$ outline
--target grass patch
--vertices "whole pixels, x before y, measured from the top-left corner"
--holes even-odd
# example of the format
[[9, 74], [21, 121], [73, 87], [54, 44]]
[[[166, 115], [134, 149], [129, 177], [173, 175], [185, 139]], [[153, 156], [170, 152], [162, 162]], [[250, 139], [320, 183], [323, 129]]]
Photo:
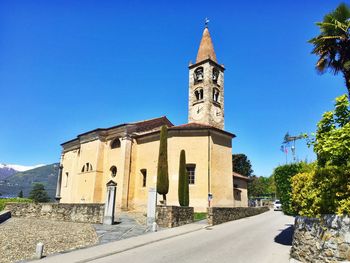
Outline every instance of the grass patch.
[[29, 203], [34, 202], [30, 199], [24, 198], [0, 198], [0, 210], [1, 212], [4, 208], [6, 204], [7, 203], [11, 202], [24, 203]]
[[207, 218], [207, 213], [203, 212], [195, 212], [194, 215], [194, 221], [198, 221], [203, 220]]

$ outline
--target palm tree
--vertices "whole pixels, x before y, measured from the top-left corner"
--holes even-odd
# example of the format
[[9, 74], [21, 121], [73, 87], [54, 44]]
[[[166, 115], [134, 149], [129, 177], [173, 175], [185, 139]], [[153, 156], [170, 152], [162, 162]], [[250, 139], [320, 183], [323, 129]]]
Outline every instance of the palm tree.
[[312, 53], [318, 55], [319, 58], [316, 64], [316, 68], [318, 72], [323, 73], [329, 70], [335, 75], [340, 72], [342, 72], [344, 77], [349, 96], [350, 99], [350, 34], [349, 30], [350, 26], [350, 8], [346, 4], [342, 3], [332, 12], [324, 16], [323, 22], [316, 23], [320, 29], [320, 34], [308, 41], [314, 45]]

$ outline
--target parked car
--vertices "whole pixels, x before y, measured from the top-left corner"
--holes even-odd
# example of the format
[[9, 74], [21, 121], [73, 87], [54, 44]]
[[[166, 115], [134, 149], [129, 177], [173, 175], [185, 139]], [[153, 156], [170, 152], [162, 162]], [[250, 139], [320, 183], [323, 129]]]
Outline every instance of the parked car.
[[274, 205], [274, 211], [281, 211], [282, 209], [282, 205], [280, 201], [281, 200], [275, 200]]

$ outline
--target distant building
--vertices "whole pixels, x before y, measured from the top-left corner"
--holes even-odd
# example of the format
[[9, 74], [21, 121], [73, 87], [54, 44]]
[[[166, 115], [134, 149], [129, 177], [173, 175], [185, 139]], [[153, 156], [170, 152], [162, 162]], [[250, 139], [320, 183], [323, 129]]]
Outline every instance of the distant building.
[[62, 144], [61, 168], [58, 179], [56, 199], [63, 203], [105, 203], [106, 183], [112, 180], [117, 183], [116, 205], [118, 209], [146, 211], [148, 189], [156, 186], [157, 165], [159, 148], [159, 131], [162, 125], [168, 126], [169, 191], [167, 197], [167, 205], [178, 205], [178, 173], [180, 152], [183, 148], [186, 152], [187, 169], [189, 177], [190, 205], [194, 207], [196, 211], [205, 211], [208, 205], [208, 196], [212, 195], [211, 206], [231, 207], [236, 206], [247, 206], [246, 178], [232, 172], [232, 140], [236, 135], [224, 130], [224, 66], [218, 63], [208, 28], [205, 27], [195, 63], [189, 65], [189, 90], [188, 123], [183, 125], [174, 126], [165, 116], [153, 119], [132, 123], [127, 123], [108, 128], [99, 128], [79, 135], [74, 139]]

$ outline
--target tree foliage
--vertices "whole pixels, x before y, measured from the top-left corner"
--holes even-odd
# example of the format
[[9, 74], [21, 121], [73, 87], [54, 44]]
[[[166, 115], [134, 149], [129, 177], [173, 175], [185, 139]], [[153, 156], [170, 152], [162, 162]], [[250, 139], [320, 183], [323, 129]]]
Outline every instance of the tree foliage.
[[157, 179], [157, 192], [163, 196], [163, 204], [166, 205], [166, 195], [168, 194], [169, 188], [168, 167], [167, 146], [167, 128], [165, 125], [161, 127], [160, 136], [159, 154], [158, 158]]
[[21, 189], [18, 195], [19, 198], [23, 198], [23, 191]]
[[245, 154], [233, 154], [232, 157], [233, 172], [239, 173], [240, 174], [244, 176], [251, 176], [253, 173], [251, 162]]
[[186, 168], [186, 160], [185, 151], [181, 150], [180, 154], [179, 167], [179, 172], [178, 191], [178, 197], [180, 206], [189, 206], [189, 181], [188, 174]]
[[275, 186], [274, 178], [273, 176], [267, 177], [260, 176], [260, 177], [253, 175], [255, 176], [250, 177], [250, 181], [248, 183], [248, 194], [249, 198], [264, 197], [270, 197], [274, 196], [276, 191]]
[[43, 184], [37, 183], [35, 184], [34, 184], [32, 189], [29, 195], [29, 198], [33, 200], [35, 202], [49, 202], [50, 200], [50, 199], [45, 189]]
[[295, 212], [301, 215], [314, 216], [318, 216], [322, 214], [336, 213], [341, 214], [345, 213], [350, 214], [350, 125], [349, 127], [350, 116], [349, 103], [346, 95], [336, 98], [335, 109], [325, 113], [317, 126], [316, 138], [310, 142], [314, 146], [314, 150], [317, 155], [317, 166], [314, 166], [312, 170], [306, 173], [297, 175], [293, 177], [292, 182], [293, 191], [292, 196], [292, 204]]
[[349, 30], [350, 26], [350, 7], [342, 2], [335, 10], [324, 16], [323, 21], [316, 23], [320, 30], [320, 34], [308, 41], [315, 46], [314, 47], [312, 53], [318, 55], [319, 58], [316, 64], [316, 68], [321, 74], [329, 70], [335, 74], [342, 72], [344, 77], [349, 96], [350, 96], [350, 34]]
[[346, 94], [336, 98], [335, 111], [329, 111], [323, 114], [323, 117], [318, 124], [315, 139], [311, 143], [317, 156], [318, 163], [321, 167], [325, 167], [326, 164], [339, 166], [346, 165], [350, 159], [350, 115], [349, 104]]

